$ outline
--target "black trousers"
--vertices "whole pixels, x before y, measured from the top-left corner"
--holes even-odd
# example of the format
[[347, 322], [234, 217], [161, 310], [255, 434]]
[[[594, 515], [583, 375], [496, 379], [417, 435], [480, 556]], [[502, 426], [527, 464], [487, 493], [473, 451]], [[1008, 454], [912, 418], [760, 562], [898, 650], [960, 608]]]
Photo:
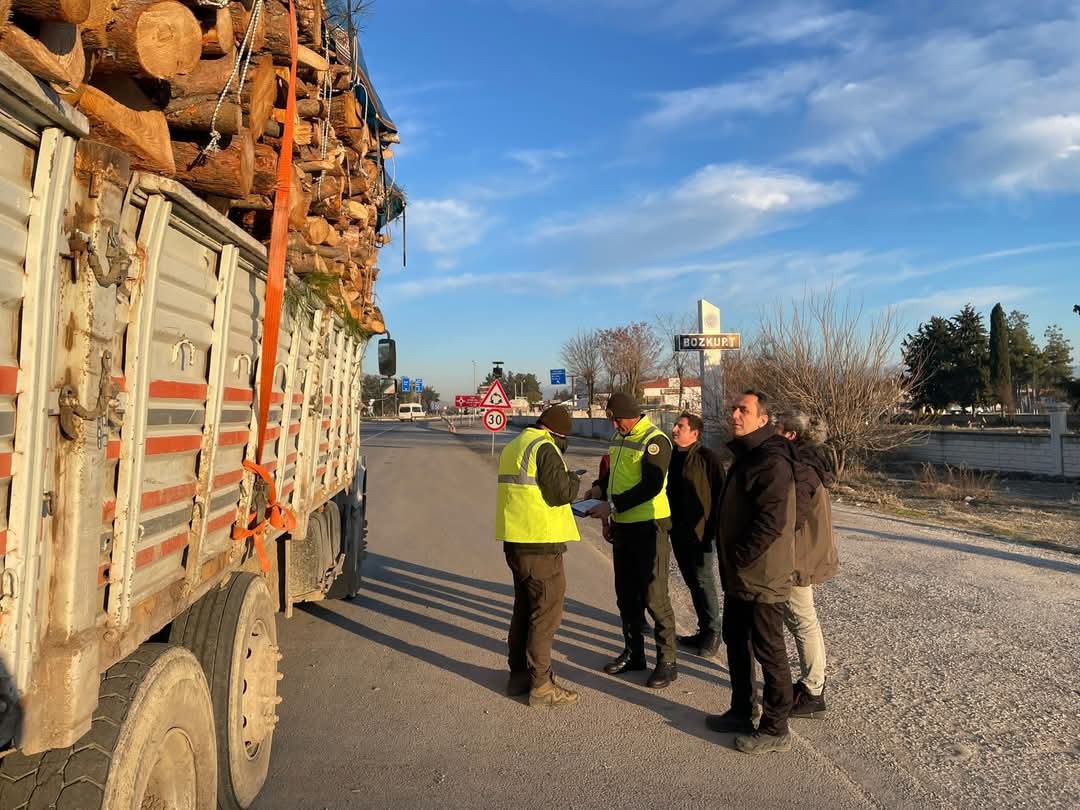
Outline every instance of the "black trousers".
[[671, 534], [671, 545], [682, 576], [690, 592], [698, 623], [698, 632], [720, 634], [721, 623], [717, 553], [713, 542], [701, 542], [693, 532], [673, 527]]
[[754, 701], [753, 662], [755, 657], [762, 668], [764, 685], [762, 697], [763, 711], [759, 726], [761, 734], [782, 735], [788, 733], [788, 718], [793, 702], [792, 682], [784, 640], [784, 603], [771, 604], [744, 600], [725, 595], [723, 611], [723, 639], [726, 645], [729, 671], [732, 685], [732, 710], [749, 717], [752, 713]]
[[675, 620], [668, 589], [668, 573], [670, 561], [670, 547], [667, 537], [671, 522], [665, 519], [623, 524], [612, 522], [613, 558], [616, 596], [626, 648], [635, 657], [644, 657], [644, 643], [643, 628], [646, 609], [653, 620], [658, 662], [675, 663], [676, 657]]

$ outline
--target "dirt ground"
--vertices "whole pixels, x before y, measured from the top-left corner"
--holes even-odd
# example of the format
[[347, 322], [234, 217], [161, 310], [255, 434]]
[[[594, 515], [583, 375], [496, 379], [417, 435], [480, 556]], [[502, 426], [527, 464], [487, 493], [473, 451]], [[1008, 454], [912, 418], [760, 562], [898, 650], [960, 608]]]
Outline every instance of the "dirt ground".
[[1080, 482], [1045, 481], [956, 470], [928, 470], [921, 465], [893, 464], [886, 466], [851, 470], [844, 481], [833, 488], [834, 501], [859, 506], [874, 506], [876, 510], [903, 517], [915, 517], [949, 527], [983, 532], [1012, 540], [1080, 552]]

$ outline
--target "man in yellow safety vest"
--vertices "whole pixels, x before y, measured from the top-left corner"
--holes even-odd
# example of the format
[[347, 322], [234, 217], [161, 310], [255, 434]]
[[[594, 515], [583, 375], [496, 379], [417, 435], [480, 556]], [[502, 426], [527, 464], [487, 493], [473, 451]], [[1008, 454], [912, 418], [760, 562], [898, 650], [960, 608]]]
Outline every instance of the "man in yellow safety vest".
[[671, 439], [644, 416], [634, 398], [625, 393], [615, 392], [609, 399], [606, 412], [615, 429], [608, 451], [610, 461], [609, 474], [595, 483], [588, 495], [607, 501], [593, 508], [589, 515], [611, 519], [616, 597], [622, 625], [625, 647], [622, 653], [603, 667], [608, 674], [615, 674], [646, 669], [643, 629], [646, 609], [653, 619], [657, 656], [656, 666], [645, 684], [651, 688], [664, 688], [677, 678], [675, 621], [668, 590], [668, 573], [671, 550], [668, 540], [671, 513], [665, 489], [672, 448]]
[[506, 694], [517, 697], [528, 693], [531, 707], [567, 706], [579, 700], [576, 692], [556, 684], [551, 669], [551, 646], [562, 617], [566, 584], [562, 561], [567, 543], [581, 539], [569, 504], [576, 498], [580, 484], [579, 475], [568, 470], [562, 456], [572, 429], [572, 417], [564, 407], [554, 406], [545, 410], [534, 425], [526, 428], [502, 450], [499, 463], [496, 526], [496, 539], [503, 543], [506, 561], [513, 575], [515, 598], [508, 638], [510, 674]]

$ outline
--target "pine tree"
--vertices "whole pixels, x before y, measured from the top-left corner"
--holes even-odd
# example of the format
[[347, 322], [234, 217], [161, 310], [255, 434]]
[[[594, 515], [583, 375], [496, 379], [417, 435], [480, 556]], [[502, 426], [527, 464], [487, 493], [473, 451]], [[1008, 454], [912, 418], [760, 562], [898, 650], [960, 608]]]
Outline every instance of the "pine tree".
[[1044, 333], [1045, 343], [1040, 355], [1041, 363], [1041, 377], [1040, 381], [1043, 387], [1062, 393], [1068, 388], [1068, 383], [1071, 379], [1072, 345], [1065, 337], [1062, 328], [1056, 324], [1048, 327]]
[[1040, 363], [1039, 348], [1030, 334], [1027, 315], [1017, 310], [1009, 312], [1008, 319], [1010, 368], [1012, 373], [1014, 395], [1018, 401], [1022, 392], [1033, 391], [1034, 383], [1037, 377]]
[[916, 333], [908, 335], [902, 345], [903, 356], [910, 379], [914, 381], [913, 405], [939, 410], [945, 408], [953, 399], [951, 380], [955, 369], [956, 350], [953, 323], [935, 315], [928, 323], [920, 324]]
[[1009, 333], [1005, 313], [1000, 303], [994, 306], [991, 313], [989, 351], [990, 386], [994, 397], [1001, 407], [1003, 413], [1010, 413], [1013, 409], [1013, 393], [1009, 347]]
[[976, 404], [985, 400], [989, 392], [989, 352], [988, 337], [981, 313], [977, 312], [971, 304], [964, 306], [960, 312], [952, 318], [954, 344], [956, 349], [955, 364], [951, 386], [954, 400], [962, 406], [974, 408]]

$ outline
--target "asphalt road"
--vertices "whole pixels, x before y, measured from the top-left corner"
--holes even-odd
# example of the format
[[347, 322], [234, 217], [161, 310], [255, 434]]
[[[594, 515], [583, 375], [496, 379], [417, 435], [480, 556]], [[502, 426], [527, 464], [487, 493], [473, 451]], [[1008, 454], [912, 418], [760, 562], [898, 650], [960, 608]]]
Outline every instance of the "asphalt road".
[[[255, 808], [474, 807], [1077, 807], [1080, 794], [1080, 644], [1080, 559], [837, 507], [836, 520], [844, 572], [818, 594], [830, 654], [829, 715], [825, 721], [793, 721], [796, 743], [791, 754], [754, 758], [734, 751], [731, 737], [705, 729], [703, 714], [726, 709], [730, 695], [723, 662], [683, 656], [677, 683], [657, 693], [642, 686], [647, 672], [613, 679], [598, 670], [620, 647], [609, 557], [595, 521], [580, 521], [584, 541], [567, 553], [567, 611], [555, 645], [556, 675], [582, 692], [577, 707], [538, 711], [504, 695], [506, 628], [513, 600], [509, 573], [493, 535], [495, 488], [489, 436], [468, 430], [452, 435], [432, 425], [366, 422], [363, 449], [369, 460], [370, 537], [362, 596], [353, 602], [328, 601], [307, 606], [279, 624], [285, 677], [270, 778]], [[595, 469], [603, 445], [576, 440], [567, 458], [571, 466]], [[685, 589], [675, 574], [671, 592], [683, 628], [693, 617]]]

